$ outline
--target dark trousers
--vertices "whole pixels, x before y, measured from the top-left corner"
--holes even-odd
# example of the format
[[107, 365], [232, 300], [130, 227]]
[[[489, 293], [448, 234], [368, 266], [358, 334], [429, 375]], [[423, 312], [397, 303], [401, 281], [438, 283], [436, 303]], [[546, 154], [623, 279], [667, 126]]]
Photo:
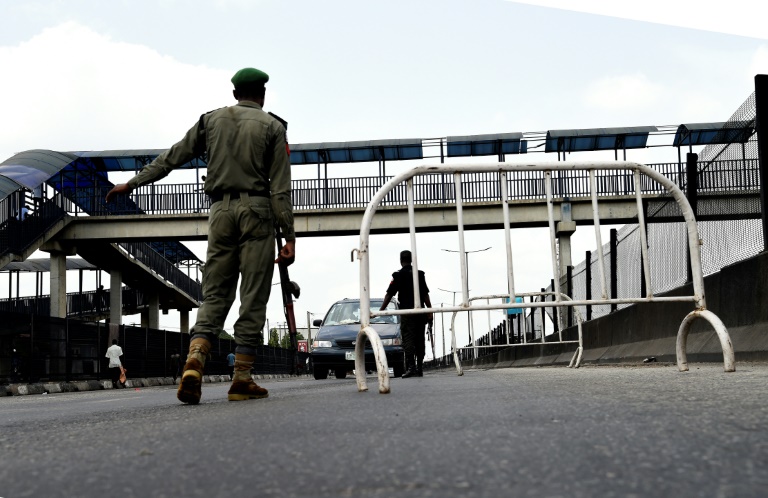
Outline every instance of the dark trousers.
[[423, 360], [425, 353], [425, 324], [423, 318], [416, 316], [401, 316], [401, 333], [402, 337], [404, 354], [408, 363], [416, 359]]
[[121, 371], [120, 367], [110, 367], [111, 379], [113, 386], [116, 386], [118, 382], [120, 377]]

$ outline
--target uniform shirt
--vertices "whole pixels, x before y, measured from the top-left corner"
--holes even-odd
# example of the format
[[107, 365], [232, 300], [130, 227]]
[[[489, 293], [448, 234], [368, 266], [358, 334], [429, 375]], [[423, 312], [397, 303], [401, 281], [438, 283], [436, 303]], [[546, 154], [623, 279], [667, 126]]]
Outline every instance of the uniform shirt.
[[[414, 304], [413, 281], [412, 268], [411, 264], [403, 267], [399, 271], [392, 273], [392, 279], [386, 292], [391, 295], [398, 294], [398, 300], [401, 309], [414, 309]], [[419, 292], [423, 308], [425, 303], [425, 297], [429, 292], [425, 279], [424, 271], [419, 270]]]
[[233, 353], [229, 353], [227, 357], [228, 366], [232, 367], [234, 366], [236, 357], [235, 356]]
[[105, 357], [110, 358], [109, 365], [110, 368], [115, 367], [120, 367], [121, 363], [119, 357], [122, 356], [123, 352], [120, 346], [116, 345], [112, 345], [107, 349]]
[[207, 151], [207, 175], [203, 190], [209, 195], [239, 192], [259, 191], [271, 193], [272, 210], [286, 241], [295, 241], [291, 195], [291, 175], [285, 128], [280, 122], [262, 110], [261, 106], [255, 102], [243, 101], [237, 104], [210, 112], [201, 117], [204, 127], [197, 123], [188, 131], [183, 139], [164, 152], [126, 183], [133, 189], [165, 177], [173, 170]]

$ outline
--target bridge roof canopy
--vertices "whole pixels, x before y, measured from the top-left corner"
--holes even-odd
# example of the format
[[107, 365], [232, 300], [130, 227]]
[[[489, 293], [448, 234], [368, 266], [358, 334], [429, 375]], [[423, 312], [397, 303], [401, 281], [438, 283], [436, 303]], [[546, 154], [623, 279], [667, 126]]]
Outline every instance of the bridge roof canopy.
[[[167, 149], [139, 149], [135, 150], [117, 150], [95, 151], [80, 151], [70, 152], [75, 156], [88, 159], [99, 164], [102, 170], [109, 172], [118, 171], [137, 171], [163, 153]], [[205, 167], [205, 163], [199, 164], [194, 161], [180, 166], [181, 169], [188, 169], [198, 167]]]
[[291, 145], [290, 161], [292, 165], [332, 163], [372, 162], [386, 160], [400, 160], [423, 159], [422, 139], [393, 139], [384, 140], [314, 143]]
[[753, 119], [750, 121], [738, 121], [720, 122], [680, 124], [674, 138], [673, 146], [721, 144], [739, 143], [743, 143], [747, 142], [755, 131], [755, 123]]
[[650, 133], [658, 131], [658, 127], [652, 126], [634, 127], [559, 130], [551, 130], [547, 131], [545, 146], [545, 152], [569, 152], [630, 149], [646, 147], [648, 137]]
[[[38, 272], [50, 272], [51, 264], [49, 258], [29, 259], [22, 262], [13, 262], [0, 269], [0, 271]], [[76, 258], [70, 257], [66, 259], [66, 270], [77, 270], [81, 269], [90, 270], [96, 270], [99, 268], [82, 258]]]
[[0, 198], [3, 198], [22, 187], [32, 190], [40, 185], [63, 169], [77, 158], [73, 154], [37, 149], [18, 153], [0, 163]]
[[[114, 185], [107, 178], [106, 171], [133, 171], [148, 163], [164, 151], [156, 149], [123, 151], [60, 152], [48, 150], [36, 149], [19, 153], [0, 163], [0, 200], [23, 187], [31, 190], [48, 181], [57, 182], [58, 188], [89, 187], [105, 187], [110, 188]], [[201, 262], [199, 258], [181, 242], [169, 242], [161, 243], [151, 242], [153, 249], [175, 264], [183, 262]], [[78, 199], [85, 212], [89, 212], [87, 202], [83, 205], [84, 199]], [[196, 159], [184, 166], [193, 168]]]
[[513, 133], [489, 134], [461, 136], [451, 136], [447, 137], [447, 157], [481, 156], [505, 154], [519, 154], [527, 152], [527, 141], [522, 140], [524, 134], [515, 132]]

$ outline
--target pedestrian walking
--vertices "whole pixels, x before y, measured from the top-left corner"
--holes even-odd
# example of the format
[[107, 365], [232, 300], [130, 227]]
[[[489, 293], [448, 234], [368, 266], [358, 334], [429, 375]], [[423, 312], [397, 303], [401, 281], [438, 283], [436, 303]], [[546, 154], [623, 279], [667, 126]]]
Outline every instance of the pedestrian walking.
[[235, 365], [236, 357], [234, 353], [230, 352], [227, 356], [227, 363], [228, 369], [231, 373], [232, 376], [234, 376], [234, 369]]
[[112, 387], [117, 390], [118, 387], [118, 382], [124, 371], [120, 358], [123, 354], [122, 348], [117, 344], [118, 340], [112, 340], [112, 345], [107, 349], [105, 357], [109, 359], [109, 368], [111, 375]]
[[181, 372], [181, 356], [178, 352], [174, 351], [170, 356], [170, 369], [172, 373], [173, 382], [176, 383], [176, 379], [180, 376]]
[[[425, 324], [433, 322], [433, 316], [430, 312], [421, 314], [401, 315], [401, 332], [405, 361], [406, 370], [401, 378], [418, 377], [423, 377], [423, 359], [425, 355]], [[385, 310], [393, 296], [397, 293], [400, 309], [414, 309], [414, 291], [412, 261], [412, 255], [410, 251], [406, 250], [400, 253], [401, 269], [393, 274], [380, 310]], [[419, 270], [418, 277], [421, 307], [432, 307], [429, 295], [429, 289], [426, 283], [424, 271]]]
[[[240, 288], [240, 315], [233, 328], [236, 343], [234, 373], [227, 399], [234, 401], [268, 397], [268, 391], [254, 383], [251, 372], [259, 344], [258, 335], [266, 320], [266, 307], [270, 294], [274, 263], [280, 260], [290, 264], [295, 257], [295, 238], [291, 197], [289, 152], [284, 122], [263, 111], [268, 75], [256, 68], [243, 68], [231, 78], [237, 104], [204, 114], [182, 139], [144, 168], [126, 183], [114, 187], [106, 196], [107, 203], [120, 194], [128, 194], [136, 188], [163, 178], [172, 170], [206, 154], [207, 172], [204, 189], [211, 201], [209, 220], [207, 257], [202, 281], [203, 301], [191, 332], [190, 348], [176, 396], [181, 402], [199, 404], [205, 363], [214, 338], [223, 332], [224, 321], [235, 297], [239, 273], [242, 277]], [[275, 221], [281, 230], [285, 243], [276, 261], [274, 229]]]

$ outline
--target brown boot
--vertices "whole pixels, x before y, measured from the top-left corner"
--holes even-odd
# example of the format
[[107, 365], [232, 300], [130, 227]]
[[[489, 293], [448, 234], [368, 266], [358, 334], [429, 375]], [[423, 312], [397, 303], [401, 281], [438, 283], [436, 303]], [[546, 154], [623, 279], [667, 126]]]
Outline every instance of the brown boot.
[[201, 338], [195, 338], [190, 343], [189, 352], [177, 393], [177, 397], [181, 402], [191, 404], [198, 404], [201, 397], [202, 378], [206, 359], [211, 347], [210, 343], [207, 339]]
[[251, 376], [251, 370], [256, 356], [247, 355], [235, 353], [235, 361], [233, 381], [228, 393], [228, 400], [233, 401], [264, 398], [268, 397], [268, 390], [260, 387], [253, 380]]

